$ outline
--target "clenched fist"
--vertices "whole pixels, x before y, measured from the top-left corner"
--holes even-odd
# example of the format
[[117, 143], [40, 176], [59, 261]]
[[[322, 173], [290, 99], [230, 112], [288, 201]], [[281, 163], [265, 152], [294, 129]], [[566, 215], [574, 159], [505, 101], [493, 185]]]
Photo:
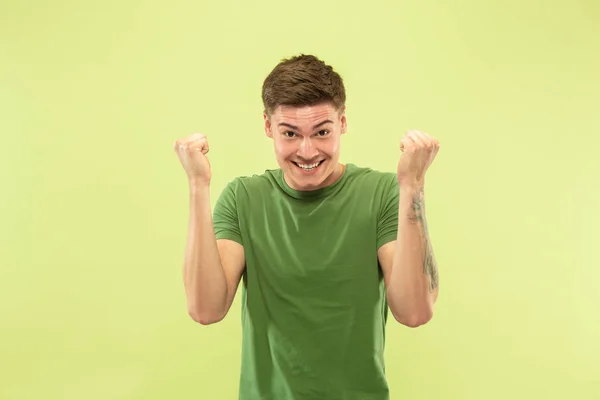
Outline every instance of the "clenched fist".
[[202, 134], [197, 133], [188, 137], [176, 141], [174, 145], [174, 149], [177, 154], [182, 165], [190, 181], [206, 184], [210, 183], [211, 176], [210, 165], [209, 161], [206, 155], [209, 150], [208, 142], [206, 136]]
[[411, 130], [401, 139], [400, 148], [403, 154], [401, 156], [398, 164], [397, 173], [398, 182], [402, 185], [415, 185], [419, 187], [423, 187], [425, 174], [431, 164], [437, 155], [440, 146], [438, 140], [423, 132]]

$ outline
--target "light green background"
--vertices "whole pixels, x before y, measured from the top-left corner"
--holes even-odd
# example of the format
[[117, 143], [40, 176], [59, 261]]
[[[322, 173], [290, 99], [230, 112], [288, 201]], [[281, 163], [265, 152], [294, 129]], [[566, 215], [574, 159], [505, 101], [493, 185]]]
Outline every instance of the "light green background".
[[236, 399], [240, 356], [240, 315], [238, 299], [224, 322], [206, 328], [187, 317], [181, 273], [188, 209], [186, 178], [171, 147], [176, 139], [200, 130], [209, 137], [213, 170], [213, 201], [229, 179], [276, 166], [270, 141], [263, 134], [260, 95], [262, 80], [279, 59], [303, 52], [319, 55], [342, 74], [347, 85], [349, 133], [342, 142], [342, 160], [393, 172], [397, 161], [399, 140], [407, 129], [421, 129], [439, 138], [442, 148], [428, 175], [426, 194], [430, 229], [440, 268], [441, 290], [433, 321], [415, 331], [391, 322], [388, 328], [387, 371], [394, 399], [484, 400], [493, 399], [600, 399], [600, 307], [599, 282], [600, 128], [600, 7], [596, 1], [304, 2], [251, 1], [86, 2], [61, 0], [53, 2], [0, 2], [0, 176], [3, 190], [0, 202], [0, 399], [193, 399]]

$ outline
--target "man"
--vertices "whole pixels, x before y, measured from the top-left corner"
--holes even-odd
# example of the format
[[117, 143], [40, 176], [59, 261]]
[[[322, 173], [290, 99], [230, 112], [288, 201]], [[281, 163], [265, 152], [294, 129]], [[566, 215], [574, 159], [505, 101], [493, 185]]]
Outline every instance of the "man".
[[183, 272], [189, 315], [200, 324], [214, 324], [226, 316], [243, 276], [242, 305], [243, 345], [239, 400], [338, 400], [389, 400], [383, 357], [388, 306], [397, 322], [414, 328], [430, 321], [438, 292], [438, 273], [427, 231], [423, 199], [424, 175], [440, 148], [437, 140], [422, 132], [410, 131], [400, 141], [401, 154], [396, 173], [379, 172], [352, 164], [342, 165], [339, 161], [341, 136], [346, 132], [345, 91], [342, 79], [332, 68], [314, 56], [302, 55], [280, 62], [263, 83], [264, 121], [265, 133], [273, 142], [279, 169], [267, 171], [263, 174], [233, 179], [219, 197], [212, 215], [209, 195], [211, 172], [207, 156], [209, 147], [206, 135], [196, 134], [176, 142], [175, 149], [189, 179], [190, 199], [190, 220]]

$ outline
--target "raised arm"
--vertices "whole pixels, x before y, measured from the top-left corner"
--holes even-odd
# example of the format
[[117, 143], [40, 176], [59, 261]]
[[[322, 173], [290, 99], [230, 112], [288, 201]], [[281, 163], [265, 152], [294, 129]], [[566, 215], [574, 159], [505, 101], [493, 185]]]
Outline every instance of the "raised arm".
[[245, 265], [244, 249], [240, 244], [230, 240], [216, 240], [210, 206], [210, 167], [205, 154], [209, 151], [206, 136], [197, 134], [176, 142], [175, 149], [188, 175], [190, 203], [188, 231], [183, 270], [183, 276], [188, 312], [192, 319], [204, 325], [218, 322], [224, 318], [231, 306]]
[[190, 216], [187, 241], [183, 271], [183, 276], [189, 315], [196, 321], [204, 325], [218, 322], [225, 317], [230, 308], [235, 296], [245, 264], [244, 248], [238, 243], [227, 239], [216, 240], [214, 232], [210, 206], [209, 188], [191, 183], [190, 188]]
[[388, 302], [391, 311], [397, 321], [409, 327], [417, 327], [426, 323], [432, 318], [434, 305], [437, 299], [439, 283], [438, 270], [427, 228], [427, 223], [425, 217], [423, 189], [403, 186], [400, 190], [400, 201], [398, 217], [398, 229], [397, 240], [382, 246], [378, 251], [378, 256], [385, 276]]
[[397, 239], [378, 249], [378, 255], [385, 279], [389, 306], [396, 320], [407, 326], [416, 327], [425, 324], [432, 318], [434, 305], [437, 299], [439, 288], [438, 268], [435, 259], [428, 231], [425, 213], [424, 194], [424, 174], [436, 155], [439, 148], [439, 142], [420, 132], [409, 132], [402, 142], [403, 154], [398, 166], [399, 199]]

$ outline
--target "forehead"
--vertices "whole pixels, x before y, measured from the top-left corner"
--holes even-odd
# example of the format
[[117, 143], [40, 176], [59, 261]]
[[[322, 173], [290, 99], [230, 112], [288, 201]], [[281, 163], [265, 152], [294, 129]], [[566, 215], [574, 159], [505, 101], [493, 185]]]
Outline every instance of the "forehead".
[[277, 120], [277, 122], [285, 122], [294, 123], [294, 125], [300, 125], [307, 123], [321, 122], [323, 120], [329, 119], [333, 121], [338, 116], [334, 106], [330, 104], [319, 104], [319, 105], [295, 107], [291, 106], [278, 106], [273, 114], [273, 118]]

